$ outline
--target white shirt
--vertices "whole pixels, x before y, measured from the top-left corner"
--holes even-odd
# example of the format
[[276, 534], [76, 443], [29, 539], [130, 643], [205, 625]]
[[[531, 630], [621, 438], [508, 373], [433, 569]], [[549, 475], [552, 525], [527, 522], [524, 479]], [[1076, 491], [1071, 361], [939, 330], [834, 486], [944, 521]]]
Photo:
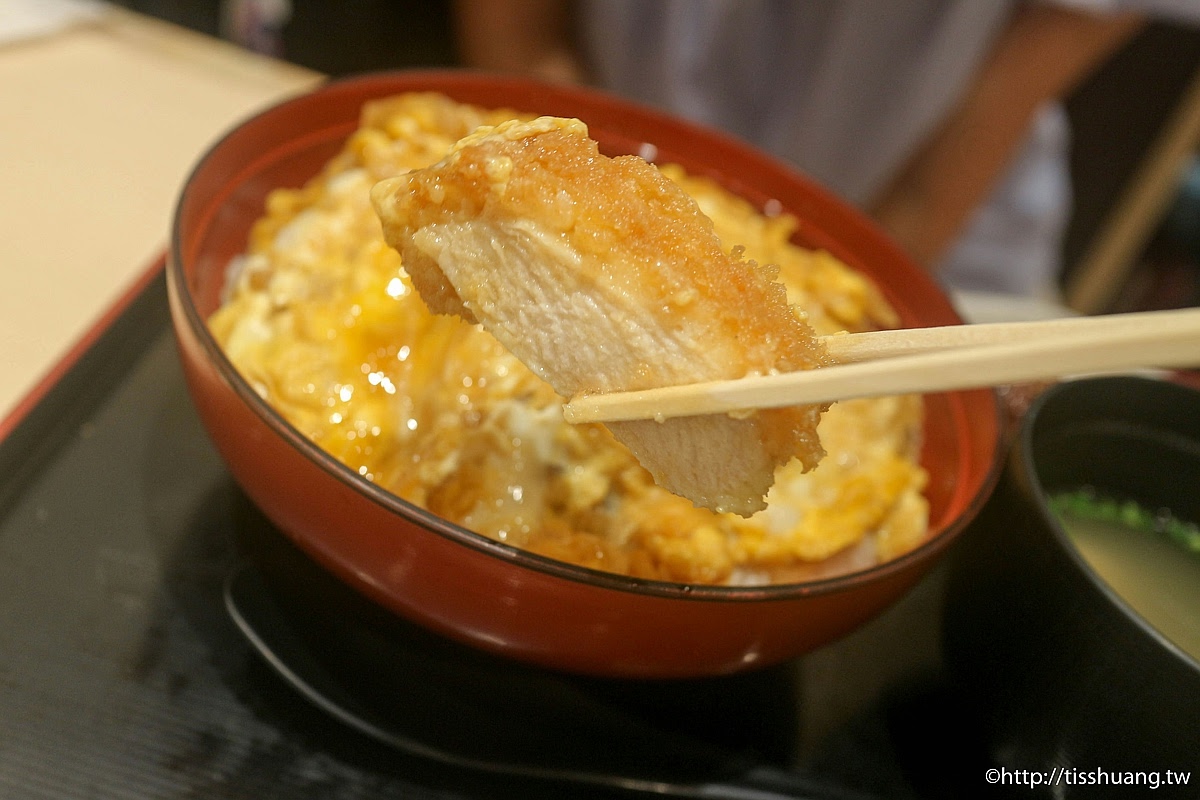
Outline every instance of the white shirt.
[[[783, 158], [851, 203], [861, 205], [878, 192], [959, 100], [1017, 3], [1007, 0], [591, 0], [582, 4], [580, 19], [585, 58], [601, 86], [705, 124], [724, 129]], [[1071, 202], [1067, 158], [1069, 130], [1063, 109], [1055, 105], [1042, 110], [1007, 174], [938, 267], [938, 275], [946, 287], [1054, 297], [1060, 264], [1060, 248]], [[1110, 0], [1066, 0], [1067, 4], [1101, 10], [1132, 5]], [[1157, 0], [1169, 11], [1197, 12], [1195, 0]]]

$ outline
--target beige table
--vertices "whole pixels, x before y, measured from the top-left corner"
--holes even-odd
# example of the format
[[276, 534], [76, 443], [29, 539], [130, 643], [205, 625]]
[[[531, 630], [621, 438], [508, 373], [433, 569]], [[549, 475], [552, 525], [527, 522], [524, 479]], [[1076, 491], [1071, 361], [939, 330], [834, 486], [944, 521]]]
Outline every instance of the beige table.
[[228, 127], [266, 105], [319, 83], [320, 75], [250, 53], [225, 43], [111, 6], [99, 18], [47, 36], [0, 45], [0, 295], [0, 420], [165, 248], [175, 196], [196, 159]]

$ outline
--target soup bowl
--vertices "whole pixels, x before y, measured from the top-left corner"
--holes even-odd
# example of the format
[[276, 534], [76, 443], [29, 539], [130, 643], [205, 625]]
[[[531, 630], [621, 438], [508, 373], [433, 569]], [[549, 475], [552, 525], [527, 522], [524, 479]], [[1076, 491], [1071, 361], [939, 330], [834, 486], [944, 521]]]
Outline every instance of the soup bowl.
[[760, 208], [778, 207], [798, 218], [797, 243], [826, 250], [875, 280], [906, 326], [957, 324], [962, 321], [940, 289], [865, 217], [795, 171], [733, 138], [596, 91], [470, 73], [417, 71], [366, 75], [334, 82], [268, 109], [233, 129], [202, 157], [180, 194], [173, 224], [168, 273], [170, 305], [185, 377], [199, 415], [238, 484], [267, 517], [319, 564], [394, 613], [462, 642], [542, 667], [593, 675], [640, 678], [721, 675], [779, 662], [836, 639], [880, 613], [918, 581], [976, 512], [996, 476], [1001, 426], [995, 393], [987, 389], [928, 397], [922, 461], [929, 473], [930, 530], [922, 545], [898, 558], [858, 572], [811, 582], [751, 587], [683, 585], [600, 572], [544, 558], [466, 530], [378, 487], [321, 450], [265, 403], [228, 360], [205, 323], [218, 306], [229, 262], [246, 247], [247, 234], [272, 188], [300, 185], [319, 171], [358, 124], [360, 108], [368, 100], [410, 91], [435, 91], [461, 102], [583, 119], [606, 154], [633, 153], [680, 164], [692, 174], [708, 176]]
[[[1165, 523], [1200, 520], [1200, 391], [1177, 382], [1140, 377], [1112, 377], [1073, 381], [1053, 387], [1032, 403], [1016, 434], [1002, 479], [980, 515], [957, 544], [948, 562], [944, 617], [946, 666], [999, 786], [1025, 796], [1126, 796], [1153, 783], [1167, 786], [1167, 770], [1190, 771], [1198, 763], [1195, 746], [1200, 736], [1200, 661], [1167, 635], [1169, 618], [1140, 614], [1129, 590], [1155, 587], [1125, 581], [1114, 569], [1128, 571], [1141, 566], [1128, 561], [1157, 554], [1164, 545], [1179, 559], [1200, 559], [1200, 555], [1170, 543], [1166, 532], [1142, 529], [1140, 507]], [[1101, 521], [1110, 514], [1086, 497], [1109, 498], [1136, 527], [1112, 529], [1122, 536], [1161, 537], [1142, 542], [1155, 548], [1129, 552], [1112, 564], [1089, 558], [1079, 530], [1053, 498], [1080, 491]], [[1166, 583], [1170, 573], [1155, 571], [1153, 581]], [[1034, 774], [1037, 785], [1016, 784]], [[981, 776], [968, 776], [977, 791]]]

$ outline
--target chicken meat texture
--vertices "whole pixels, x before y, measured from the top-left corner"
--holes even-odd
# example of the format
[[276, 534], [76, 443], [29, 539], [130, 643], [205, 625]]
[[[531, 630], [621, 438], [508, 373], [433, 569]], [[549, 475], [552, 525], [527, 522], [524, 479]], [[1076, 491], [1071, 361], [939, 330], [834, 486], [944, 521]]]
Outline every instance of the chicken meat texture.
[[[388, 244], [399, 252], [413, 284], [433, 312], [458, 315], [483, 327], [565, 398], [815, 368], [827, 358], [809, 326], [788, 303], [785, 290], [772, 269], [741, 258], [739, 248], [725, 249], [693, 199], [654, 166], [637, 156], [604, 157], [580, 120], [546, 117], [482, 128], [457, 143], [440, 163], [379, 182], [371, 196]], [[796, 458], [809, 469], [824, 456], [816, 428], [824, 408], [804, 406], [759, 411], [608, 423], [608, 427], [664, 488], [712, 510], [748, 516], [763, 508], [777, 466]]]

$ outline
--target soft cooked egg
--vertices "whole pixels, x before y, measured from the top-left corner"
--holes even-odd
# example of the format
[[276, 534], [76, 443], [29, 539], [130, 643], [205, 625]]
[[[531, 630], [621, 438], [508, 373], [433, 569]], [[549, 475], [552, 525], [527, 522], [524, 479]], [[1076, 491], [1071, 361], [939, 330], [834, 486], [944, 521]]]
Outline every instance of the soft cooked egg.
[[[698, 583], [758, 583], [851, 568], [909, 550], [924, 539], [928, 510], [921, 492], [927, 477], [917, 461], [923, 409], [919, 398], [881, 398], [834, 405], [818, 429], [828, 457], [810, 473], [782, 466], [764, 510], [747, 519], [709, 512], [661, 489], [603, 426], [571, 426], [561, 418], [562, 399], [481, 329], [452, 317], [431, 315], [409, 282], [398, 256], [385, 245], [367, 196], [375, 180], [436, 162], [456, 141], [482, 125], [494, 125], [512, 116], [426, 94], [390, 97], [364, 108], [361, 126], [321, 174], [302, 188], [275, 191], [252, 234], [224, 304], [210, 320], [211, 328], [236, 366], [290, 422], [346, 465], [386, 489], [481, 534], [572, 563], [649, 578]], [[870, 282], [828, 254], [801, 249], [791, 242], [796, 220], [783, 213], [765, 214], [711, 182], [669, 165], [662, 170], [698, 200], [724, 244], [744, 246], [744, 257], [777, 266], [789, 299], [819, 334], [894, 325], [894, 314]], [[552, 211], [567, 221], [574, 210], [566, 203]]]

